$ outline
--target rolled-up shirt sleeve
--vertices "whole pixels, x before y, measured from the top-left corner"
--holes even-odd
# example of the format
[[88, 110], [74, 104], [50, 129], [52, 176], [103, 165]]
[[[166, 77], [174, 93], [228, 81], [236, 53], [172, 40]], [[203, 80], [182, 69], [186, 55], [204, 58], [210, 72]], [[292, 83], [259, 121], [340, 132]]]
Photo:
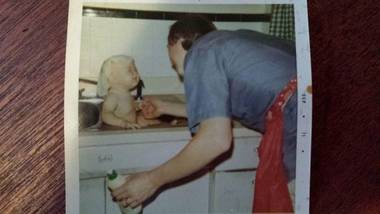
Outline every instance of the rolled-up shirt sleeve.
[[231, 109], [229, 87], [227, 72], [226, 62], [221, 54], [211, 48], [209, 49], [204, 48], [200, 49], [188, 51], [185, 62], [185, 75], [184, 80], [187, 105], [188, 125], [191, 132], [195, 134], [198, 130], [199, 124], [204, 120], [216, 117], [231, 117]]

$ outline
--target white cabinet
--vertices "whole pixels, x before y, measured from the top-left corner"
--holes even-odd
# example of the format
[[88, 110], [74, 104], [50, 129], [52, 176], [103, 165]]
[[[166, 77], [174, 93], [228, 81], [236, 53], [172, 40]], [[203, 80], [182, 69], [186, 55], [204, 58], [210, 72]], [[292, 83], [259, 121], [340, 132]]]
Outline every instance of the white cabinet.
[[254, 188], [254, 183], [255, 171], [246, 171], [242, 172], [215, 172], [214, 183], [209, 185], [213, 185], [214, 192], [212, 202], [212, 213], [251, 213], [252, 209], [253, 194]]
[[[144, 205], [143, 214], [155, 214], [160, 213], [164, 214], [175, 213], [208, 213], [209, 209], [209, 173], [199, 178], [183, 184], [163, 190], [154, 200]], [[120, 214], [120, 210], [118, 204], [113, 202], [110, 193], [106, 188], [105, 179], [81, 179], [80, 184], [81, 191], [80, 212], [82, 214]]]
[[238, 170], [243, 169], [248, 169], [257, 168], [258, 164], [258, 158], [257, 149], [259, 145], [260, 139], [259, 137], [252, 137], [236, 138], [235, 136], [234, 141], [233, 150], [231, 156], [227, 159], [225, 160], [216, 167], [216, 171]]
[[165, 162], [175, 155], [186, 143], [186, 141], [175, 141], [173, 142], [158, 142], [135, 144], [120, 144], [109, 146], [111, 145], [101, 145], [94, 147], [89, 147], [81, 148], [79, 152], [80, 156], [80, 163], [81, 177], [90, 177], [94, 175], [104, 176], [109, 169], [126, 170], [129, 174], [128, 170], [133, 171], [149, 168], [159, 165]]
[[[159, 194], [143, 207], [143, 214], [159, 214], [200, 213], [250, 213], [252, 208], [255, 171], [221, 172], [207, 173], [199, 178], [183, 184], [166, 189]], [[82, 179], [80, 182], [80, 214], [121, 214], [118, 205], [112, 201], [110, 193], [106, 188], [105, 178], [95, 178], [91, 179]]]
[[[119, 214], [120, 210], [117, 204], [113, 202], [105, 184], [106, 172], [111, 169], [116, 169], [121, 173], [126, 174], [143, 171], [161, 164], [177, 154], [186, 144], [190, 139], [188, 131], [184, 128], [180, 129], [144, 130], [123, 132], [83, 133], [79, 136], [80, 172], [81, 181], [80, 185], [81, 191], [81, 214]], [[154, 214], [213, 213], [250, 213], [252, 204], [254, 171], [248, 171], [256, 168], [258, 161], [256, 149], [259, 145], [260, 135], [250, 130], [243, 128], [234, 128], [234, 146], [231, 154], [210, 172], [196, 179], [164, 190], [144, 206], [143, 214]]]
[[80, 182], [80, 214], [104, 214], [105, 212], [105, 179], [103, 178], [94, 178], [90, 179], [81, 179]]
[[198, 179], [192, 181], [183, 185], [182, 185], [168, 189], [160, 193], [157, 198], [145, 207], [143, 213], [146, 214], [156, 214], [160, 213], [165, 214], [173, 213], [171, 214], [186, 213], [208, 213], [209, 207], [209, 175], [207, 174]]

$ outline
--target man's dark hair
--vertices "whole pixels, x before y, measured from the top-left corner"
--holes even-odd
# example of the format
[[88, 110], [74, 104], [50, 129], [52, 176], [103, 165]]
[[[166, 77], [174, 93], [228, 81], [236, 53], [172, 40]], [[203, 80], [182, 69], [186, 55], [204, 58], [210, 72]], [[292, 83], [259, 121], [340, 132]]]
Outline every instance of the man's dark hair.
[[186, 14], [171, 26], [169, 31], [168, 40], [168, 44], [171, 45], [175, 44], [179, 39], [183, 38], [182, 47], [186, 50], [190, 49], [194, 41], [195, 41], [202, 36], [212, 31], [216, 30], [215, 25], [205, 17], [197, 14]]

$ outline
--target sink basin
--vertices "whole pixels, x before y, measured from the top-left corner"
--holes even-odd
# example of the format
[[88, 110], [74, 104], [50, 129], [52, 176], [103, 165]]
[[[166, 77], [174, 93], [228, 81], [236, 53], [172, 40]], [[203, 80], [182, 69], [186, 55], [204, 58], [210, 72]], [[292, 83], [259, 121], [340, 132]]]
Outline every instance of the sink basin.
[[99, 118], [102, 101], [99, 101], [95, 102], [90, 100], [85, 99], [87, 100], [79, 100], [78, 110], [79, 114], [78, 116], [79, 124], [79, 130], [82, 130], [91, 127], [97, 127], [98, 123], [100, 123]]
[[[91, 99], [83, 99], [79, 100], [79, 130], [83, 132], [91, 131], [114, 131], [127, 130], [120, 127], [111, 126], [101, 122], [99, 119], [102, 104], [104, 99], [94, 98]], [[135, 130], [136, 131], [140, 130], [145, 131], [143, 130], [149, 131], [149, 129], [157, 130], [159, 129], [187, 127], [187, 118], [182, 118], [165, 115], [158, 118], [161, 122], [160, 124], [150, 126]], [[155, 97], [165, 101], [180, 102], [184, 103], [185, 99], [184, 95], [152, 95], [150, 96]], [[237, 128], [243, 126], [238, 122], [233, 120], [233, 127]]]
[[[101, 108], [102, 102], [103, 104], [103, 99], [95, 98], [89, 99], [79, 99], [79, 131], [97, 131], [120, 130], [125, 130], [124, 128], [118, 127], [113, 126], [103, 123], [99, 120]], [[182, 118], [170, 116], [165, 115], [158, 118], [161, 122], [160, 124], [141, 128], [142, 129], [172, 128], [173, 127], [187, 127], [187, 122], [186, 118]], [[174, 102], [180, 102], [184, 103], [184, 95], [152, 95], [152, 97], [158, 98], [162, 100]]]

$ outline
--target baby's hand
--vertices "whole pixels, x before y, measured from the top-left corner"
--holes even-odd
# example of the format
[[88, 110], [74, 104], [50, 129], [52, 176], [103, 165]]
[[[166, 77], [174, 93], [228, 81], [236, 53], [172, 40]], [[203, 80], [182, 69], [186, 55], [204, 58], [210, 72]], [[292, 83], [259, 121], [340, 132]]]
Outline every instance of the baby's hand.
[[147, 126], [160, 124], [160, 121], [155, 119], [145, 119], [143, 115], [141, 114], [143, 113], [138, 113], [137, 116], [137, 122], [140, 126], [141, 127], [145, 127]]
[[139, 124], [126, 121], [122, 121], [125, 123], [122, 125], [123, 128], [128, 129], [138, 129], [142, 127], [139, 125]]
[[146, 96], [143, 101], [141, 105], [141, 108], [143, 115], [146, 119], [153, 119], [159, 117], [162, 113], [161, 114], [161, 109], [163, 105], [163, 103], [161, 100]]

